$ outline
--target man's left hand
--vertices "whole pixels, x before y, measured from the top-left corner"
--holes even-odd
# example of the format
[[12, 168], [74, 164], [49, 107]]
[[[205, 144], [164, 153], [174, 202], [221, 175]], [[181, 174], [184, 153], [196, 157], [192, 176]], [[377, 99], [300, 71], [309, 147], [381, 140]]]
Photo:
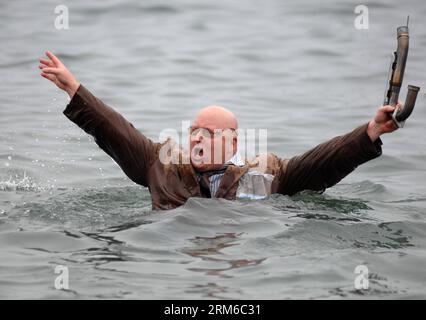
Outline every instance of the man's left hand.
[[[394, 121], [391, 116], [395, 109], [395, 107], [388, 105], [386, 105], [379, 108], [374, 118], [370, 121], [368, 125], [367, 132], [372, 142], [376, 141], [381, 134], [393, 132], [399, 128]], [[401, 102], [398, 102], [397, 107], [400, 108], [403, 106]]]

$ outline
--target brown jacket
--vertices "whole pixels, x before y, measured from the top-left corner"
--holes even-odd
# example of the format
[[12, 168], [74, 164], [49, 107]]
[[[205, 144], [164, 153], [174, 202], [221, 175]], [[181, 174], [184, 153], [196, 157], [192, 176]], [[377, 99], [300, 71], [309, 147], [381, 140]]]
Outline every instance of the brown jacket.
[[[189, 197], [203, 197], [194, 168], [189, 164], [163, 164], [159, 159], [159, 151], [163, 144], [153, 142], [135, 129], [133, 125], [115, 111], [89, 92], [84, 86], [80, 85], [78, 90], [64, 111], [65, 115], [87, 133], [93, 136], [99, 147], [112, 157], [130, 179], [136, 183], [148, 187], [151, 194], [153, 209], [171, 209], [184, 204]], [[265, 172], [274, 176], [270, 189], [270, 193], [278, 193], [286, 195], [292, 195], [303, 190], [310, 190], [321, 191], [336, 184], [359, 165], [364, 163], [381, 155], [381, 138], [372, 143], [366, 131], [367, 123], [347, 134], [339, 136], [319, 145], [303, 154], [289, 159], [281, 159], [273, 154], [267, 154], [267, 166]], [[235, 199], [240, 178], [250, 169], [251, 164], [247, 161], [245, 166], [229, 166], [222, 178], [215, 197], [220, 198]]]

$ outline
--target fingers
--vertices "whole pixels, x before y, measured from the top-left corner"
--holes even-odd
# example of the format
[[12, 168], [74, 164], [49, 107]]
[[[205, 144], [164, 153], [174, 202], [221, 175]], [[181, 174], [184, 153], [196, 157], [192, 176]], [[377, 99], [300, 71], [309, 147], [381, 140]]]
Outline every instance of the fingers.
[[49, 67], [53, 67], [55, 66], [52, 61], [41, 58], [40, 60], [39, 58], [39, 62], [44, 65]]
[[51, 59], [55, 66], [57, 66], [57, 67], [62, 65], [61, 61], [52, 53], [50, 51], [46, 51], [46, 55]]
[[39, 66], [43, 71], [43, 73], [56, 75], [60, 74], [62, 70], [58, 69], [60, 68], [50, 67], [45, 67]]
[[47, 74], [43, 72], [42, 71], [41, 76], [42, 76], [49, 80], [51, 80], [53, 83], [55, 79], [55, 76], [52, 74]]
[[379, 111], [380, 111], [388, 113], [389, 112], [393, 112], [395, 109], [396, 108], [390, 105], [386, 105], [381, 107], [380, 106]]
[[390, 119], [392, 120], [388, 120], [385, 124], [385, 126], [392, 129], [393, 130], [399, 129], [397, 128], [399, 127], [395, 124], [394, 120]]
[[398, 108], [402, 108], [404, 104], [403, 103], [402, 101], [398, 101], [397, 106]]
[[43, 69], [42, 70], [50, 68], [51, 69], [55, 69], [60, 70], [60, 68], [54, 66], [52, 62], [50, 67], [50, 65], [48, 65], [40, 64], [39, 67], [39, 69]]

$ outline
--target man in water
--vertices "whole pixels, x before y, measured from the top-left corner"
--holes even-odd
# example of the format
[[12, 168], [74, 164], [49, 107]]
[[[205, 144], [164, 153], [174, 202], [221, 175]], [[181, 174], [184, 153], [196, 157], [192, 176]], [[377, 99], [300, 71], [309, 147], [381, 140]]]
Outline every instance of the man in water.
[[[131, 180], [148, 188], [151, 194], [153, 209], [171, 209], [184, 204], [189, 197], [209, 197], [231, 199], [247, 197], [252, 198], [263, 198], [275, 193], [291, 195], [303, 190], [323, 191], [337, 183], [358, 166], [382, 154], [380, 135], [394, 131], [398, 128], [389, 115], [396, 108], [389, 105], [380, 107], [373, 119], [350, 132], [321, 144], [301, 155], [288, 159], [282, 159], [273, 154], [260, 155], [251, 161], [241, 159], [237, 150], [237, 137], [238, 121], [232, 112], [220, 106], [210, 106], [203, 109], [197, 114], [190, 127], [189, 156], [179, 149], [177, 155], [178, 161], [169, 161], [176, 153], [169, 141], [162, 143], [156, 143], [146, 137], [136, 129], [118, 113], [94, 96], [82, 85], [76, 79], [60, 60], [50, 52], [46, 52], [47, 58], [40, 60], [41, 75], [54, 83], [61, 89], [67, 92], [71, 99], [64, 112], [68, 118], [93, 137], [100, 148], [113, 158]], [[263, 165], [258, 164], [264, 160]]]

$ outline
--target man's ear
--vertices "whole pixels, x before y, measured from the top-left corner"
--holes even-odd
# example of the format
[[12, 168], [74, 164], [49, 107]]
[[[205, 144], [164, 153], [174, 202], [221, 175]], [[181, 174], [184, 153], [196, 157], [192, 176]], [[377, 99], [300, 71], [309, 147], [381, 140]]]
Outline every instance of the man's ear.
[[237, 150], [238, 144], [238, 139], [235, 135], [235, 137], [233, 137], [233, 149], [234, 155]]

